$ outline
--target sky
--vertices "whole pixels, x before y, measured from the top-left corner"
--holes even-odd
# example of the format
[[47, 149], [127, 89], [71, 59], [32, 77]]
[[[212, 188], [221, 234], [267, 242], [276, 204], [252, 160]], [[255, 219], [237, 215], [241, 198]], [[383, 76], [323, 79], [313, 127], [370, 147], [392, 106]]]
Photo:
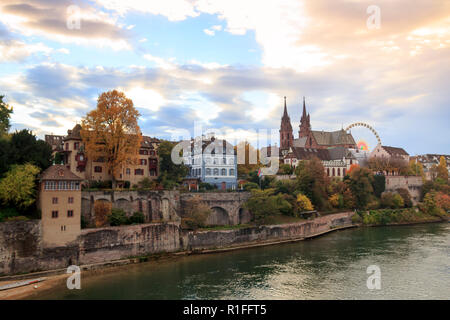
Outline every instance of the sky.
[[[73, 1], [59, 0], [1, 0], [0, 5], [0, 93], [13, 108], [12, 130], [28, 128], [41, 138], [46, 134], [65, 134], [93, 108], [100, 93], [114, 89], [122, 90], [134, 103], [141, 115], [139, 122], [143, 134], [167, 139], [194, 134], [195, 125], [223, 135], [235, 143], [246, 139], [255, 143], [258, 130], [279, 130], [285, 95], [294, 133], [297, 138], [303, 98], [310, 113], [312, 130], [338, 130], [355, 122], [364, 122], [372, 126], [380, 135], [383, 145], [402, 147], [412, 155], [430, 153], [450, 153], [450, 1], [443, 0], [393, 1], [277, 0], [166, 0], [162, 1], [112, 0]], [[372, 135], [359, 128], [354, 134], [364, 137]]]

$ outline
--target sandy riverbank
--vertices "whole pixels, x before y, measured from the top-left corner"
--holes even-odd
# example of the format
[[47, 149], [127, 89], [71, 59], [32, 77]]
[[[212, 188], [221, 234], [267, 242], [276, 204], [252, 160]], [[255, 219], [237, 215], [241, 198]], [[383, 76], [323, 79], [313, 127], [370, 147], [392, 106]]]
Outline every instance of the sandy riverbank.
[[[33, 297], [37, 297], [41, 293], [45, 291], [50, 290], [56, 286], [64, 284], [69, 274], [59, 274], [61, 275], [56, 275], [45, 277], [45, 281], [20, 287], [2, 291], [0, 291], [0, 300], [12, 300], [27, 299]], [[0, 286], [20, 281], [24, 280], [11, 280], [9, 281], [4, 281], [0, 282]]]

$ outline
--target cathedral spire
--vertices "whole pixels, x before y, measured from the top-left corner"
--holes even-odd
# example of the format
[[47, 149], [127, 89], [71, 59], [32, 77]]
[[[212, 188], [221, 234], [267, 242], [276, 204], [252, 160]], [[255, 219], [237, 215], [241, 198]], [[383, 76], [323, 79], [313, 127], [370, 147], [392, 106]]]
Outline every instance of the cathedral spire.
[[287, 109], [286, 100], [286, 96], [284, 96], [284, 109], [283, 118], [286, 117], [288, 117]]
[[303, 95], [303, 111], [302, 118], [306, 119], [307, 116], [306, 111], [305, 101], [305, 97]]

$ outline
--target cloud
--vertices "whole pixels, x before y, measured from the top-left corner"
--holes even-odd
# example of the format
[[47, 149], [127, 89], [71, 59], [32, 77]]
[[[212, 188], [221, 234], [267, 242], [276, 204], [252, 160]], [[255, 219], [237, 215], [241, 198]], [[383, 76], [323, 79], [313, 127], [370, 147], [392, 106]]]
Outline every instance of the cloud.
[[[70, 0], [53, 1], [37, 0], [27, 3], [21, 1], [11, 0], [3, 0], [0, 6], [0, 13], [2, 16], [2, 23], [6, 25], [10, 30], [28, 37], [33, 36], [41, 36], [64, 43], [74, 43], [85, 45], [92, 45], [102, 47], [110, 47], [116, 50], [126, 49], [130, 49], [129, 39], [131, 35], [127, 29], [118, 25], [117, 17], [96, 9], [86, 4], [81, 3], [76, 7]], [[76, 22], [79, 18], [79, 29]]]

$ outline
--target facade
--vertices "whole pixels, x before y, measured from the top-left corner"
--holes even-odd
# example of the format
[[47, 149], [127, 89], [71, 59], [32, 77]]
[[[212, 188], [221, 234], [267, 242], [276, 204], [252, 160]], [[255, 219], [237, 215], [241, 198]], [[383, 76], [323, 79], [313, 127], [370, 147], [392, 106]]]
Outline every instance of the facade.
[[[65, 165], [76, 175], [84, 181], [107, 181], [112, 179], [112, 174], [108, 169], [105, 162], [101, 159], [88, 159], [86, 155], [80, 133], [81, 129], [81, 125], [77, 124], [72, 130], [68, 130], [68, 135], [62, 139], [62, 150], [60, 151], [63, 155]], [[128, 180], [131, 186], [137, 183], [144, 178], [156, 179], [159, 175], [159, 171], [157, 150], [160, 142], [159, 139], [143, 136], [137, 162], [125, 165], [115, 177], [119, 184], [123, 184]]]
[[346, 175], [352, 164], [356, 163], [356, 159], [348, 149], [342, 147], [326, 149], [305, 148], [297, 147], [291, 147], [286, 155], [283, 159], [283, 163], [291, 165], [292, 167], [296, 167], [301, 161], [310, 160], [313, 158], [318, 158], [322, 163], [325, 169], [327, 176], [332, 177], [342, 178]]
[[392, 159], [396, 159], [403, 160], [409, 162], [409, 154], [402, 148], [386, 146], [378, 145], [377, 146], [372, 152], [369, 157], [382, 157]]
[[237, 154], [232, 145], [226, 141], [217, 139], [213, 136], [209, 137], [202, 136], [188, 142], [189, 148], [183, 155], [183, 163], [189, 167], [189, 173], [186, 179], [197, 178], [202, 182], [211, 184], [222, 190], [230, 189], [235, 190], [237, 187]]
[[312, 130], [310, 119], [310, 115], [306, 110], [305, 98], [303, 98], [303, 109], [302, 116], [300, 120], [299, 130], [297, 139], [293, 139], [291, 122], [287, 112], [286, 100], [280, 128], [280, 153], [284, 156], [288, 153], [289, 147], [294, 147], [318, 149], [323, 149], [339, 147], [355, 149], [357, 148], [355, 140], [351, 134], [342, 129], [337, 131], [330, 132], [324, 131], [316, 131]]
[[43, 243], [45, 247], [53, 247], [64, 246], [69, 243], [76, 240], [80, 233], [81, 211], [81, 179], [73, 173], [64, 165], [53, 165], [43, 172], [40, 178], [40, 182], [38, 206], [41, 211], [42, 229]]
[[64, 144], [63, 140], [65, 137], [66, 136], [58, 135], [45, 135], [45, 142], [47, 142], [52, 148], [52, 152], [53, 156], [56, 152], [61, 152], [63, 149], [63, 144]]

